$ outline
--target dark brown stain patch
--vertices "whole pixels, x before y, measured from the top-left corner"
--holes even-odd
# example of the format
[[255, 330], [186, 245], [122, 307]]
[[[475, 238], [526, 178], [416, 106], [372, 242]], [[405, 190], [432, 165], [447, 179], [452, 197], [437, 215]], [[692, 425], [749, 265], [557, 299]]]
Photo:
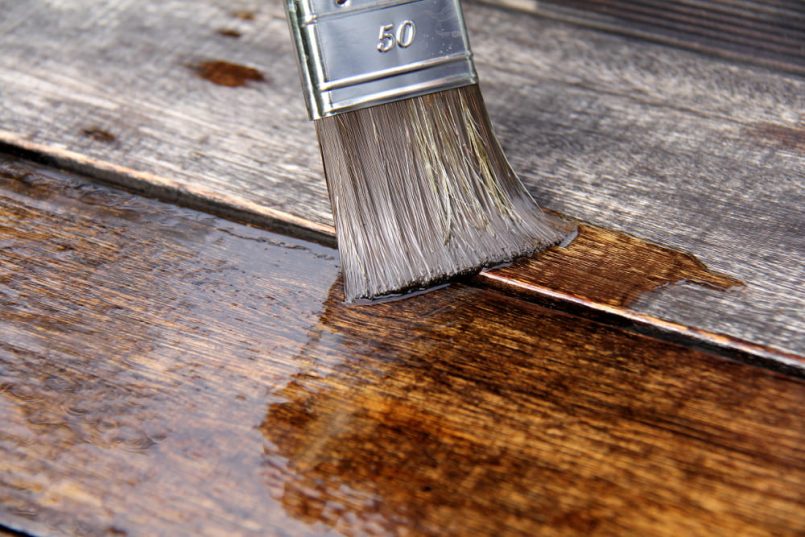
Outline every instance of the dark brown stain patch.
[[[759, 400], [774, 397], [738, 376], [712, 383], [725, 370], [684, 348], [528, 305], [515, 297], [460, 285], [402, 302], [368, 306], [345, 306], [340, 280], [332, 288], [319, 322], [294, 360], [300, 370], [275, 395], [278, 401], [270, 404], [260, 430], [275, 451], [266, 454], [266, 468], [280, 455], [282, 485], [275, 488], [286, 513], [308, 524], [322, 523], [347, 535], [560, 535], [617, 534], [645, 523], [641, 509], [652, 502], [651, 495], [670, 499], [660, 505], [663, 529], [699, 525], [689, 493], [708, 474], [719, 480], [707, 497], [724, 501], [725, 509], [734, 509], [732, 498], [744, 481], [756, 491], [759, 484], [741, 472], [754, 472], [759, 459], [765, 468], [777, 462], [763, 453], [778, 441], [788, 448], [788, 461], [793, 459], [795, 444], [746, 424], [747, 415], [764, 419]], [[758, 458], [733, 460], [733, 444], [720, 443], [719, 434], [745, 443]], [[748, 519], [728, 515], [717, 519], [740, 528]], [[634, 509], [621, 509], [622, 501], [647, 502]], [[731, 420], [736, 405], [752, 410]], [[791, 401], [802, 394], [791, 390]], [[673, 470], [658, 474], [657, 467]]]
[[116, 141], [116, 137], [111, 133], [101, 128], [97, 127], [89, 127], [81, 130], [82, 135], [96, 141], [107, 143], [111, 143]]
[[805, 125], [802, 124], [796, 127], [792, 127], [771, 123], [762, 123], [751, 128], [750, 133], [753, 137], [758, 138], [764, 141], [773, 143], [784, 148], [799, 151], [805, 151]]
[[241, 20], [248, 21], [253, 21], [256, 16], [255, 12], [248, 10], [238, 10], [231, 13], [232, 16]]
[[547, 287], [554, 291], [572, 295], [585, 300], [621, 307], [628, 306], [643, 294], [667, 285], [685, 281], [711, 288], [721, 290], [744, 285], [741, 281], [726, 275], [711, 271], [693, 255], [646, 241], [621, 232], [584, 224], [579, 226], [577, 238], [566, 247], [555, 247], [533, 257], [493, 271], [488, 274], [518, 282]]
[[236, 39], [242, 36], [241, 32], [234, 29], [228, 28], [219, 28], [216, 33], [221, 36]]
[[218, 85], [229, 87], [239, 87], [251, 82], [262, 82], [266, 80], [261, 72], [255, 68], [220, 60], [212, 60], [203, 62], [195, 66], [196, 73], [202, 78]]

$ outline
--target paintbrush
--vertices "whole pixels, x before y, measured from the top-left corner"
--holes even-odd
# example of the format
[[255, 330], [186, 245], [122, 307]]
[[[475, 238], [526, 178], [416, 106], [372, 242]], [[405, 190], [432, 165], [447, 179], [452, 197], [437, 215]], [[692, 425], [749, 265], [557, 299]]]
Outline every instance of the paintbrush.
[[459, 0], [287, 0], [287, 11], [298, 57], [308, 111], [316, 126], [334, 218], [347, 302], [427, 287], [454, 276], [468, 274], [533, 253], [561, 241], [563, 234], [550, 216], [543, 213], [510, 166], [491, 127], [479, 87]]

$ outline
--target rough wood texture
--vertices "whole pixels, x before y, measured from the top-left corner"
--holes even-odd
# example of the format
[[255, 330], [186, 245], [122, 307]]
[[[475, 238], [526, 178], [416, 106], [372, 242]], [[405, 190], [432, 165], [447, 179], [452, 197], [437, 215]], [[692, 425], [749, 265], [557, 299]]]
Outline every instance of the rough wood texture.
[[486, 3], [560, 19], [591, 27], [643, 38], [671, 45], [786, 70], [794, 73], [805, 74], [805, 5], [799, 0], [676, 0], [671, 2], [650, 0], [480, 0]]
[[476, 284], [497, 288], [507, 293], [530, 299], [595, 319], [616, 317], [621, 322], [633, 323], [655, 335], [721, 349], [736, 351], [743, 357], [776, 369], [784, 369], [797, 374], [805, 372], [805, 357], [793, 353], [773, 352], [761, 345], [664, 319], [632, 309], [632, 304], [671, 285], [683, 284], [703, 287], [730, 293], [740, 292], [746, 285], [739, 280], [710, 270], [693, 255], [645, 241], [629, 235], [580, 223], [577, 228], [578, 236], [568, 244], [557, 246], [537, 255], [494, 270], [484, 271], [473, 279]]
[[[539, 201], [572, 217], [696, 255], [710, 269], [745, 282], [746, 287], [725, 293], [689, 285], [675, 285], [638, 299], [629, 311], [769, 347], [771, 352], [805, 354], [803, 259], [805, 236], [802, 214], [803, 127], [800, 113], [805, 107], [805, 83], [800, 79], [498, 9], [467, 4], [466, 13], [486, 99], [507, 153]], [[279, 2], [242, 1], [92, 2], [73, 0], [19, 2], [5, 1], [0, 26], [0, 140], [50, 154], [106, 179], [154, 189], [165, 195], [226, 207], [328, 233], [331, 223], [313, 128], [306, 122], [286, 26]]]
[[373, 306], [344, 306], [333, 250], [110, 189], [22, 162], [0, 162], [0, 524], [42, 535], [580, 535], [796, 535], [804, 532], [805, 381], [546, 309], [490, 290], [458, 285], [405, 301]]

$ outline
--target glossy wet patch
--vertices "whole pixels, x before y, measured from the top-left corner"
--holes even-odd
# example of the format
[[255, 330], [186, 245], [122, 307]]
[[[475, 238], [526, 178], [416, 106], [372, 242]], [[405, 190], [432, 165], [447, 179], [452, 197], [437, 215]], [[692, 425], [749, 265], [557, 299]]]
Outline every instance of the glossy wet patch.
[[[297, 358], [299, 370], [271, 403], [260, 429], [275, 451], [266, 460], [267, 476], [283, 481], [280, 501], [288, 513], [309, 524], [321, 523], [347, 535], [394, 535], [407, 532], [424, 535], [526, 535], [587, 533], [591, 529], [618, 534], [625, 527], [655, 528], [660, 519], [666, 532], [689, 523], [696, 527], [707, 509], [720, 505], [729, 510], [736, 504], [721, 493], [736, 476], [718, 470], [707, 477], [688, 463], [731, 467], [737, 460], [715, 453], [713, 443], [726, 432], [708, 413], [722, 407], [727, 421], [732, 408], [756, 406], [731, 390], [750, 390], [747, 384], [717, 386], [725, 369], [695, 363], [703, 354], [547, 310], [486, 290], [473, 290], [460, 285], [398, 303], [364, 306], [345, 306], [339, 283], [335, 282], [320, 319]], [[709, 508], [686, 503], [704, 479]], [[727, 513], [718, 523], [740, 527], [745, 522]], [[685, 439], [689, 425], [695, 429], [696, 442]], [[765, 456], [760, 450], [748, 455], [761, 461]], [[673, 513], [678, 507], [688, 514], [678, 519]], [[345, 360], [334, 356], [333, 349], [342, 349]], [[636, 509], [619, 509], [625, 500]]]

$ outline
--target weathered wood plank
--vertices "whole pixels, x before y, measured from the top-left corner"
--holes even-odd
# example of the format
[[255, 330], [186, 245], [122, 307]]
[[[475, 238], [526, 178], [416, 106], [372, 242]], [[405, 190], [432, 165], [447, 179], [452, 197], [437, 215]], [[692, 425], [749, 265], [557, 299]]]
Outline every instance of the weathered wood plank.
[[805, 75], [805, 5], [799, 0], [783, 0], [772, 2], [759, 0], [678, 0], [671, 2], [656, 0], [551, 0], [544, 1], [524, 0], [480, 0], [485, 3], [549, 17], [680, 47], [781, 69]]
[[[805, 354], [803, 269], [802, 172], [805, 166], [801, 112], [805, 107], [805, 84], [801, 79], [718, 61], [676, 50], [477, 5], [467, 5], [467, 17], [490, 111], [508, 154], [534, 194], [549, 207], [579, 219], [694, 254], [711, 269], [743, 281], [746, 287], [725, 292], [679, 284], [644, 296], [630, 307], [633, 312], [768, 347], [774, 352]], [[285, 23], [279, 3], [204, 1], [94, 3], [89, 14], [80, 0], [54, 2], [5, 2], [0, 41], [1, 140], [41, 151], [123, 184], [156, 185], [162, 192], [331, 232], [329, 210], [313, 131], [305, 119]], [[226, 60], [232, 72], [205, 71], [205, 62]]]
[[751, 342], [670, 321], [632, 309], [633, 304], [645, 296], [665, 287], [682, 283], [731, 293], [742, 290], [746, 284], [727, 275], [711, 271], [692, 255], [645, 241], [629, 235], [580, 223], [577, 237], [569, 245], [559, 245], [533, 257], [519, 260], [511, 265], [480, 273], [473, 281], [478, 284], [497, 288], [505, 292], [596, 319], [606, 318], [617, 323], [632, 323], [658, 336], [684, 340], [688, 343], [716, 347], [722, 352], [729, 350], [737, 351], [746, 360], [748, 354], [768, 367], [793, 370], [801, 373], [805, 367], [805, 358], [795, 354], [775, 352]]
[[344, 306], [334, 250], [115, 190], [20, 161], [0, 161], [0, 507], [0, 523], [35, 534], [52, 535], [572, 535], [576, 534], [705, 535], [797, 535], [804, 530], [804, 381], [554, 311], [486, 289], [457, 285], [409, 300], [372, 306]]

